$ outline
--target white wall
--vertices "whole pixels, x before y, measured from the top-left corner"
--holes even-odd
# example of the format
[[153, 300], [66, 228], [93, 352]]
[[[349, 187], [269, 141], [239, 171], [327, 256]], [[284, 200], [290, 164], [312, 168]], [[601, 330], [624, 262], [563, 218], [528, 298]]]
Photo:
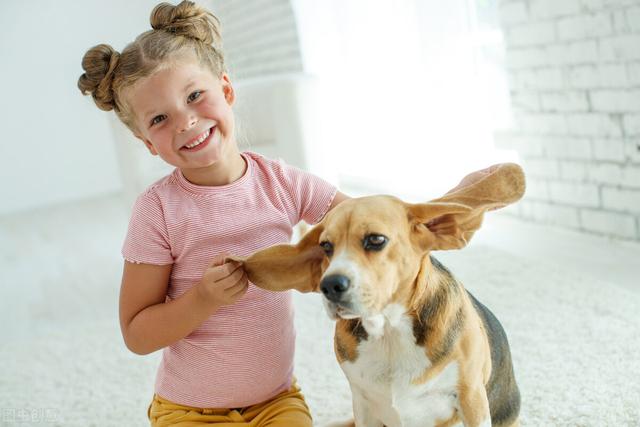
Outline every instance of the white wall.
[[522, 0], [514, 1], [500, 0], [502, 19], [507, 42], [507, 57], [514, 122], [513, 129], [500, 135], [501, 145], [516, 148], [523, 157], [524, 166], [529, 178], [527, 196], [515, 209], [521, 216], [538, 222], [551, 223], [580, 230], [640, 241], [640, 0]]
[[494, 150], [492, 134], [497, 103], [504, 96], [478, 74], [474, 37], [468, 0], [402, 0], [324, 0], [320, 2], [292, 0], [299, 28], [305, 72], [317, 73], [325, 88], [323, 92], [323, 125], [329, 138], [324, 141], [333, 154], [342, 185], [359, 189], [366, 193], [385, 192], [411, 199], [424, 199], [437, 196], [452, 187], [468, 172], [500, 161], [513, 160], [512, 154]]
[[302, 72], [302, 63], [296, 23], [290, 0], [214, 0], [204, 1], [200, 0], [202, 4], [207, 6], [221, 20], [223, 40], [227, 63], [232, 79], [238, 80], [253, 79], [273, 75]]
[[[136, 146], [137, 142], [113, 118], [114, 113], [99, 111], [90, 97], [83, 97], [75, 85], [82, 71], [81, 58], [88, 48], [100, 43], [110, 44], [119, 52], [139, 34], [149, 28], [149, 13], [160, 0], [127, 1], [123, 0], [82, 2], [41, 0], [37, 1], [0, 3], [0, 16], [2, 64], [0, 68], [0, 117], [3, 133], [0, 155], [3, 160], [3, 167], [0, 172], [0, 215], [122, 191], [124, 183], [126, 193], [135, 193], [167, 170], [158, 158], [153, 158]], [[234, 81], [284, 73], [302, 72], [295, 20], [288, 0], [234, 2], [227, 0], [201, 2], [221, 18], [228, 62]]]
[[147, 0], [132, 2], [123, 0], [86, 2], [42, 0], [38, 1], [0, 3], [0, 26], [3, 30], [0, 45], [2, 64], [0, 71], [0, 116], [2, 132], [0, 150], [3, 166], [0, 170], [0, 214], [22, 211], [31, 208], [118, 192], [122, 187], [117, 162], [113, 135], [107, 114], [97, 109], [90, 97], [83, 97], [75, 85], [82, 71], [81, 59], [87, 48], [100, 43], [108, 43], [118, 50], [148, 25], [149, 12], [156, 2]]

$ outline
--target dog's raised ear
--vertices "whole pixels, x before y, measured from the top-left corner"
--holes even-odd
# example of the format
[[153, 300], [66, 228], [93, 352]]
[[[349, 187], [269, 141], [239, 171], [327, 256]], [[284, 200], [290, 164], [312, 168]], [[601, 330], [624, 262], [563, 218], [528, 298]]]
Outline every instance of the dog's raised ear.
[[319, 245], [319, 237], [322, 231], [322, 226], [318, 225], [313, 228], [295, 245], [287, 244], [276, 245], [259, 251], [246, 258], [234, 257], [228, 258], [242, 263], [250, 281], [261, 288], [274, 291], [284, 291], [294, 289], [303, 292], [310, 292], [318, 290], [321, 273], [321, 264], [326, 255]]
[[525, 178], [521, 167], [512, 163], [506, 163], [498, 166], [473, 183], [451, 192], [444, 196], [422, 204], [409, 205], [409, 215], [414, 225], [415, 235], [420, 246], [426, 250], [437, 250], [458, 249], [466, 246], [473, 235], [481, 226], [484, 212], [500, 208], [519, 200], [525, 193]]

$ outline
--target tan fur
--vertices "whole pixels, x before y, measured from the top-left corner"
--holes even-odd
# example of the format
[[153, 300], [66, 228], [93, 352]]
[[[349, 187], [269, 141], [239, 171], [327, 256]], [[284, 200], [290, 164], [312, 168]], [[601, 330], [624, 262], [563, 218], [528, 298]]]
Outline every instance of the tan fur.
[[[485, 211], [517, 201], [524, 193], [524, 176], [519, 166], [506, 163], [478, 182], [428, 203], [410, 204], [390, 196], [376, 196], [346, 200], [334, 209], [296, 245], [279, 245], [260, 251], [248, 258], [231, 258], [242, 261], [251, 281], [262, 288], [273, 290], [297, 289], [302, 292], [317, 291], [324, 272], [330, 267], [330, 260], [318, 246], [323, 242], [330, 242], [333, 247], [332, 256], [341, 256], [357, 273], [351, 278], [356, 281], [358, 307], [351, 307], [364, 317], [378, 314], [390, 303], [401, 304], [416, 321], [413, 328], [428, 328], [429, 333], [422, 336], [426, 355], [433, 364], [412, 383], [421, 384], [434, 378], [454, 360], [458, 366], [458, 397], [461, 411], [448, 420], [442, 420], [436, 425], [444, 427], [452, 425], [461, 418], [467, 426], [477, 426], [489, 417], [489, 404], [485, 390], [492, 371], [489, 340], [483, 323], [462, 285], [432, 266], [429, 251], [464, 247], [481, 224]], [[339, 362], [354, 361], [358, 356], [358, 335], [367, 336], [357, 320], [339, 319], [336, 325], [334, 347]], [[370, 234], [382, 234], [389, 239], [383, 251], [363, 250], [363, 241]], [[428, 319], [421, 318], [427, 310]], [[454, 339], [446, 334], [456, 334]]]
[[353, 334], [348, 329], [347, 322], [339, 322], [336, 323], [334, 342], [334, 349], [338, 362], [341, 363], [345, 361], [352, 361], [356, 359], [357, 355], [357, 341]]
[[[462, 337], [455, 347], [446, 358], [440, 360], [425, 371], [420, 377], [413, 379], [412, 383], [416, 385], [426, 383], [439, 375], [447, 365], [455, 361], [460, 368], [460, 399], [463, 411], [468, 413], [477, 412], [479, 419], [473, 421], [471, 425], [479, 424], [488, 414], [489, 408], [475, 392], [479, 387], [482, 391], [489, 378], [491, 371], [491, 363], [489, 343], [481, 321], [465, 294], [460, 295], [459, 305], [450, 305], [438, 315], [436, 322], [442, 326], [429, 336], [425, 345], [427, 356], [431, 360], [435, 359], [435, 353], [444, 334], [448, 329], [448, 325], [454, 316], [454, 312], [462, 306], [466, 317], [473, 320], [465, 322], [461, 333]], [[425, 287], [423, 297], [429, 298], [429, 294], [435, 294], [438, 290], [438, 286], [442, 286], [443, 281], [438, 272], [433, 269], [427, 259], [419, 277], [427, 276], [424, 271], [429, 270], [429, 280], [421, 282], [436, 286]], [[452, 418], [437, 424], [437, 427], [453, 426], [461, 420], [457, 415]], [[470, 405], [482, 408], [480, 411], [470, 409]]]

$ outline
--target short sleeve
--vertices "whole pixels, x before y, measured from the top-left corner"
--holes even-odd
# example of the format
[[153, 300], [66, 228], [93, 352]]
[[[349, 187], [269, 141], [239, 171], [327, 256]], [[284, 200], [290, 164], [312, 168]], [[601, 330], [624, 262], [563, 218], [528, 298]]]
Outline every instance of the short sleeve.
[[122, 255], [128, 262], [161, 265], [173, 264], [173, 259], [162, 206], [159, 199], [151, 193], [142, 193], [135, 202], [122, 250]]
[[326, 181], [312, 174], [290, 165], [280, 162], [285, 181], [289, 188], [290, 193], [297, 211], [298, 221], [303, 220], [310, 224], [315, 224], [319, 222], [327, 212], [337, 192], [337, 188]]

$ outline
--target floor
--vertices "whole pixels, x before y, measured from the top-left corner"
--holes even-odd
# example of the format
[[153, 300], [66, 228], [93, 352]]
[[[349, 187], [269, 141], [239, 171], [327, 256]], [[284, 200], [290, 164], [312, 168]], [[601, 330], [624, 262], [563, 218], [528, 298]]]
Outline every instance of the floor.
[[487, 214], [482, 228], [475, 235], [472, 244], [482, 244], [516, 254], [534, 262], [548, 263], [605, 281], [615, 283], [630, 290], [640, 293], [640, 243], [613, 239], [596, 235], [582, 233], [571, 230], [528, 222], [496, 212]]
[[[78, 426], [145, 425], [145, 411], [160, 353], [142, 357], [129, 353], [121, 341], [117, 320], [117, 300], [122, 261], [119, 254], [128, 219], [128, 206], [121, 196], [116, 195], [0, 218], [0, 320], [3, 345], [0, 349], [0, 425], [31, 425], [25, 419], [44, 421], [51, 425]], [[637, 402], [640, 386], [628, 377], [640, 369], [640, 343], [635, 336], [640, 328], [640, 262], [640, 244], [620, 241], [524, 222], [498, 212], [490, 213], [467, 249], [436, 254], [474, 293], [494, 310], [508, 331], [524, 400], [522, 426], [640, 426]], [[348, 386], [332, 354], [332, 322], [323, 314], [318, 296], [296, 295], [298, 337], [296, 370], [318, 425], [350, 416], [350, 396]]]

